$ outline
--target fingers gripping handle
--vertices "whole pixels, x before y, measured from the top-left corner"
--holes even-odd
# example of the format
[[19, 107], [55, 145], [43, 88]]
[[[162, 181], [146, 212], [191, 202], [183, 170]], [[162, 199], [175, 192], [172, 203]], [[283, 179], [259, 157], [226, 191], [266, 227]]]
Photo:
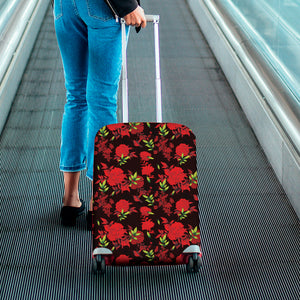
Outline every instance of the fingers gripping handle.
[[[155, 67], [156, 73], [155, 71], [156, 76], [155, 80], [156, 84], [156, 122], [162, 122], [162, 106], [161, 87], [160, 64], [159, 41], [159, 26], [158, 28], [159, 20], [159, 15], [146, 15], [147, 22], [153, 22], [154, 28], [154, 33], [155, 55]], [[124, 123], [128, 122], [128, 88], [127, 65], [127, 57], [126, 48], [127, 40], [126, 33], [125, 22], [122, 18], [121, 22], [122, 26], [122, 58], [123, 62], [122, 73], [122, 97], [123, 119]]]

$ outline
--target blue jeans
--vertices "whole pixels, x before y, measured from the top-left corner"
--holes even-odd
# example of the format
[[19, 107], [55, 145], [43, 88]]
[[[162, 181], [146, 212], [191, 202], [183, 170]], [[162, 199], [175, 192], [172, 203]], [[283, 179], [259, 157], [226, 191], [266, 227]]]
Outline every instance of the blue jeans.
[[122, 64], [121, 26], [114, 18], [112, 13], [103, 0], [55, 0], [54, 9], [55, 29], [64, 69], [66, 93], [66, 100], [62, 122], [60, 170], [66, 172], [75, 172], [87, 169], [87, 177], [92, 180], [93, 174], [94, 139], [98, 130], [103, 126], [117, 122], [117, 95]]

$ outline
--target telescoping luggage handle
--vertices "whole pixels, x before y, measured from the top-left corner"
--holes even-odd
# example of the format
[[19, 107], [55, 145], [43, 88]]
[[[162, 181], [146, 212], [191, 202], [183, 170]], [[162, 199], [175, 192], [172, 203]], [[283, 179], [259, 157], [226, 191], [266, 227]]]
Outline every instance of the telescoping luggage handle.
[[[152, 22], [154, 26], [154, 36], [155, 56], [155, 60], [156, 80], [155, 78], [156, 84], [156, 121], [160, 123], [162, 122], [162, 112], [161, 87], [160, 64], [159, 41], [159, 15], [146, 15], [147, 22]], [[128, 88], [127, 65], [127, 59], [126, 46], [127, 40], [126, 35], [125, 20], [121, 18], [122, 30], [122, 58], [123, 62], [122, 73], [122, 98], [123, 118], [123, 122], [126, 123], [128, 122]]]

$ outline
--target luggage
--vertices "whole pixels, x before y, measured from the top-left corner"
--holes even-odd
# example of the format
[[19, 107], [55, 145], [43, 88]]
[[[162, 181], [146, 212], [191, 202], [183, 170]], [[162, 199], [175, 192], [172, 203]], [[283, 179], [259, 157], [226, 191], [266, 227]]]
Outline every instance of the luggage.
[[[95, 140], [94, 172], [93, 191], [93, 219], [92, 223], [93, 245], [93, 271], [104, 273], [106, 265], [151, 265], [186, 264], [187, 270], [198, 272], [201, 265], [202, 252], [200, 246], [199, 216], [198, 207], [197, 180], [196, 147], [195, 137], [191, 130], [184, 125], [173, 123], [162, 123], [159, 55], [158, 16], [147, 16], [154, 24], [156, 64], [156, 95], [157, 123], [141, 122], [128, 122], [127, 79], [126, 47], [123, 47], [123, 72], [122, 76], [123, 88], [123, 123], [108, 125], [100, 129], [97, 134]], [[125, 38], [125, 27], [122, 23], [123, 39]]]

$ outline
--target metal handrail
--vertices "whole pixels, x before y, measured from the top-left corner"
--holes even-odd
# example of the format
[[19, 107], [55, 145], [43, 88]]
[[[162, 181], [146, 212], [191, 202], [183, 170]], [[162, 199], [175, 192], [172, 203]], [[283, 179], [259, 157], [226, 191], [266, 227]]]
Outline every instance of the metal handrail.
[[9, 7], [7, 2], [2, 5], [0, 9], [2, 14], [0, 20], [1, 27], [0, 38], [0, 135], [3, 129], [21, 79], [40, 26], [49, 4], [49, 0], [13, 0], [16, 2], [11, 2]]
[[5, 15], [3, 15], [3, 21], [1, 22], [2, 30], [1, 34], [0, 53], [1, 60], [0, 61], [0, 82], [2, 83], [4, 77], [16, 50], [25, 30], [29, 20], [39, 0], [23, 0], [21, 1], [16, 1], [4, 11]]
[[20, 4], [21, 0], [9, 0], [11, 1], [6, 1], [4, 2], [0, 11], [0, 36], [2, 36], [4, 32], [7, 27], [7, 25], [13, 14], [16, 10], [17, 6]]
[[[266, 62], [264, 57], [258, 52], [252, 44], [240, 31], [232, 30], [235, 26], [233, 21], [225, 9], [216, 5], [213, 0], [202, 0], [212, 15], [225, 36], [227, 40], [236, 53], [242, 63], [262, 94], [265, 102], [270, 108], [286, 135], [297, 152], [300, 156], [300, 107], [295, 96], [287, 86], [280, 79]], [[264, 72], [259, 72], [260, 68], [264, 70]]]

